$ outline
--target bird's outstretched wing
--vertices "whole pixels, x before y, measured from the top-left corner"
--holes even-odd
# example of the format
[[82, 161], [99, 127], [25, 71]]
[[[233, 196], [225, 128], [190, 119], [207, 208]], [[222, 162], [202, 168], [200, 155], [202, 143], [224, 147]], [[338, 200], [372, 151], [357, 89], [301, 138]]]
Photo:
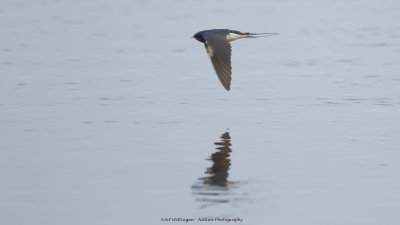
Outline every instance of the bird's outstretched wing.
[[219, 79], [226, 90], [230, 91], [231, 77], [231, 46], [226, 37], [230, 30], [221, 30], [212, 33], [205, 36], [205, 47], [208, 54], [211, 60], [215, 71]]

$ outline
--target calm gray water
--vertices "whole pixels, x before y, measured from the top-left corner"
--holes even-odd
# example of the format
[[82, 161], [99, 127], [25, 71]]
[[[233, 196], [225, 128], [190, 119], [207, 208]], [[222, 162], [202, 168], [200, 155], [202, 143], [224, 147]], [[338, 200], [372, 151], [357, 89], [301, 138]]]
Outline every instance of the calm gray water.
[[[243, 219], [239, 224], [308, 224], [399, 225], [400, 195], [399, 167], [400, 126], [400, 2], [393, 0], [375, 1], [347, 0], [331, 1], [304, 0], [236, 1], [133, 1], [1, 0], [0, 9], [0, 224], [14, 225], [93, 224], [224, 224], [228, 222], [200, 222], [199, 218]], [[216, 77], [203, 45], [190, 37], [197, 31], [214, 28], [225, 28], [254, 32], [277, 32], [281, 35], [267, 38], [239, 40], [232, 43], [233, 80], [231, 92], [226, 92]], [[162, 222], [162, 218], [190, 218], [195, 222]]]

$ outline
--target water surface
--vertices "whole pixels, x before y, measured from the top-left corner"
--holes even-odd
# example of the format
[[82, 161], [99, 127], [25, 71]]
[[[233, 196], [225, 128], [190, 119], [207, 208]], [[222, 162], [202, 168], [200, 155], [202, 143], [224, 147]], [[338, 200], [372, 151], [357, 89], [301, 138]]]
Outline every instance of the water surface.
[[[61, 0], [47, 1], [3, 0], [0, 9], [0, 158], [0, 224], [167, 224], [160, 218], [243, 218], [242, 224], [399, 224], [398, 212], [400, 208], [399, 188], [400, 106], [400, 25], [400, 4], [396, 1], [346, 1], [324, 2], [314, 0], [296, 1], [212, 1], [207, 2], [187, 1], [71, 1]], [[278, 32], [280, 36], [234, 41], [232, 45], [232, 89], [227, 93], [216, 77], [203, 46], [190, 37], [197, 31], [211, 28], [229, 28], [246, 32]]]

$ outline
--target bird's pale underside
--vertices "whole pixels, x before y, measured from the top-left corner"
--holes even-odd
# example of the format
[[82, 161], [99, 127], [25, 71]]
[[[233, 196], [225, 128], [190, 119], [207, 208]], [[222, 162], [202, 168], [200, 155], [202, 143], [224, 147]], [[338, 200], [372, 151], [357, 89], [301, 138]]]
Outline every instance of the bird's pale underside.
[[229, 42], [242, 38], [252, 38], [266, 36], [276, 35], [276, 33], [243, 33], [238, 31], [226, 29], [215, 29], [211, 30], [200, 31], [193, 36], [197, 40], [204, 43], [207, 53], [210, 58], [213, 65], [215, 71], [220, 81], [226, 90], [230, 91], [232, 69], [231, 64], [231, 46]]

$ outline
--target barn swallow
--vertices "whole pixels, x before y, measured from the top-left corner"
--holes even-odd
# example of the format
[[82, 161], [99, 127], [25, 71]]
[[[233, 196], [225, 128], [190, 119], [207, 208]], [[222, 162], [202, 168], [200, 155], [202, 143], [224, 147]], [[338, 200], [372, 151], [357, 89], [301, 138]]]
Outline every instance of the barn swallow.
[[248, 38], [265, 37], [270, 36], [277, 35], [277, 33], [244, 33], [239, 31], [227, 29], [213, 29], [211, 30], [206, 30], [198, 32], [192, 37], [201, 42], [204, 43], [207, 53], [210, 58], [213, 65], [215, 71], [220, 81], [226, 90], [229, 91], [231, 82], [231, 46], [229, 42], [242, 38]]

